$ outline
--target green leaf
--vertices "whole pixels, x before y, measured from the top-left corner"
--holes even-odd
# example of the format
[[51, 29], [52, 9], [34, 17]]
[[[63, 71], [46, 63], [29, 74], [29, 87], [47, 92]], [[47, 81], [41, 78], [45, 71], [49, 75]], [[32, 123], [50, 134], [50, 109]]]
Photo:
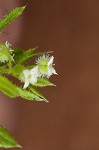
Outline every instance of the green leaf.
[[4, 93], [6, 95], [12, 98], [18, 97], [19, 95], [19, 94], [15, 85], [5, 77], [4, 77], [0, 75], [0, 91]]
[[22, 97], [24, 99], [34, 101], [46, 101], [46, 99], [41, 96], [35, 92], [35, 93], [29, 91], [15, 85], [5, 77], [4, 77], [0, 75], [0, 91], [4, 93], [6, 95], [12, 98], [18, 97]]
[[13, 53], [15, 56], [19, 55], [19, 56], [23, 53], [23, 49], [21, 48], [14, 48], [13, 51], [14, 49]]
[[47, 102], [48, 102], [46, 98], [38, 91], [37, 92], [37, 88], [36, 90], [33, 86], [29, 86], [29, 89], [36, 95], [43, 99]]
[[23, 12], [25, 8], [25, 6], [23, 7], [18, 7], [14, 9], [7, 14], [5, 15], [7, 16], [2, 17], [4, 18], [0, 20], [0, 32], [5, 26], [6, 28], [6, 24], [7, 25], [14, 20], [23, 13]]
[[34, 101], [45, 101], [45, 100], [39, 97], [33, 93], [24, 89], [23, 89], [19, 87], [17, 87], [17, 90], [19, 94], [19, 96], [23, 98], [24, 99]]
[[18, 62], [19, 57], [24, 53], [22, 52], [24, 52], [22, 48], [15, 48], [13, 52], [14, 56], [14, 61], [17, 62]]
[[0, 147], [3, 148], [12, 148], [17, 147], [21, 148], [21, 146], [17, 143], [15, 139], [4, 127], [0, 126]]
[[31, 54], [27, 56], [22, 57], [24, 58], [22, 59], [21, 59], [19, 63], [24, 63], [34, 57], [41, 56], [44, 54], [46, 54], [46, 52], [41, 52], [37, 53]]
[[36, 48], [33, 48], [26, 51], [22, 51], [24, 52], [20, 54], [22, 55], [18, 55], [14, 57], [15, 61], [18, 63], [23, 63], [30, 59], [30, 58], [34, 56], [34, 54], [32, 54]]
[[41, 87], [50, 86], [56, 86], [48, 80], [44, 78], [38, 78], [37, 84], [36, 82], [34, 85], [35, 86]]
[[37, 48], [35, 47], [36, 48], [32, 48], [26, 51], [25, 50], [23, 54], [26, 56], [28, 56], [34, 52]]
[[22, 72], [25, 68], [23, 65], [19, 64], [15, 66], [11, 69], [11, 74], [16, 77], [18, 77]]
[[15, 85], [5, 77], [4, 77], [0, 75], [0, 91], [4, 93], [6, 95], [12, 98], [18, 97], [22, 97], [24, 99], [34, 101], [47, 101], [44, 97], [39, 94], [37, 94], [36, 90], [35, 93], [29, 91]]
[[35, 49], [36, 51], [36, 48], [32, 48], [26, 51], [22, 51], [24, 52], [20, 51], [22, 52], [16, 55], [17, 54], [13, 53], [15, 54], [14, 59], [16, 63], [18, 63], [22, 64], [34, 57], [41, 56], [44, 54], [47, 54], [51, 52], [45, 52], [33, 53]]
[[25, 63], [26, 62], [32, 58], [34, 57], [41, 56], [44, 54], [48, 54], [52, 52], [44, 52], [32, 53], [38, 48], [36, 47], [37, 48], [32, 48], [28, 50], [24, 51], [21, 50], [23, 49], [15, 49], [14, 54], [15, 54], [14, 59], [16, 63], [21, 64]]

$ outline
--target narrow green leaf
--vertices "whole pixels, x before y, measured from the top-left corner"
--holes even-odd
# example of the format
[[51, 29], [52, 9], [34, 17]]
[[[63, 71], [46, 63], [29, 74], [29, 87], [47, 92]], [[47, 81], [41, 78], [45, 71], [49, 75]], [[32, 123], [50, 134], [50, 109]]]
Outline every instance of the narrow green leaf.
[[17, 143], [15, 139], [4, 127], [0, 126], [0, 148], [12, 148], [17, 147], [21, 148], [21, 146]]
[[22, 51], [24, 52], [20, 54], [22, 55], [18, 55], [14, 57], [15, 61], [18, 63], [23, 63], [30, 59], [30, 58], [34, 56], [34, 54], [32, 54], [36, 48], [32, 48], [26, 51]]
[[23, 54], [26, 56], [28, 56], [34, 52], [37, 48], [35, 47], [36, 48], [32, 48], [26, 51], [25, 50]]
[[14, 59], [16, 63], [18, 63], [22, 64], [34, 57], [41, 56], [44, 54], [47, 54], [51, 52], [43, 52], [33, 53], [35, 49], [36, 51], [36, 48], [32, 48], [26, 51], [22, 51], [24, 52], [20, 51], [22, 52], [16, 55], [15, 53]]
[[38, 91], [37, 92], [37, 88], [36, 90], [33, 86], [29, 86], [29, 89], [36, 95], [43, 99], [47, 102], [48, 102], [46, 98]]
[[0, 75], [0, 91], [4, 93], [6, 95], [12, 98], [18, 97], [22, 97], [24, 99], [34, 101], [47, 101], [46, 99], [41, 96], [39, 95], [41, 94], [37, 94], [36, 90], [35, 93], [29, 91], [15, 85], [5, 77], [4, 77]]
[[41, 87], [50, 86], [56, 86], [48, 80], [44, 78], [38, 78], [37, 84], [36, 82], [34, 85], [35, 86]]
[[19, 95], [19, 94], [15, 85], [5, 77], [4, 77], [0, 75], [0, 91], [4, 93], [6, 95], [12, 98], [18, 97]]
[[14, 20], [23, 13], [23, 12], [25, 8], [25, 6], [23, 7], [18, 7], [14, 9], [7, 14], [5, 15], [7, 16], [2, 17], [4, 18], [0, 20], [0, 32], [5, 26], [6, 28], [6, 24], [7, 25]]
[[24, 89], [23, 89], [19, 87], [17, 87], [17, 90], [19, 94], [19, 96], [23, 98], [24, 99], [34, 101], [43, 101], [45, 100], [39, 97], [33, 93]]
[[24, 63], [34, 57], [41, 56], [44, 54], [46, 54], [46, 52], [41, 52], [37, 53], [28, 55], [24, 56], [26, 55], [23, 55], [19, 62], [20, 63]]

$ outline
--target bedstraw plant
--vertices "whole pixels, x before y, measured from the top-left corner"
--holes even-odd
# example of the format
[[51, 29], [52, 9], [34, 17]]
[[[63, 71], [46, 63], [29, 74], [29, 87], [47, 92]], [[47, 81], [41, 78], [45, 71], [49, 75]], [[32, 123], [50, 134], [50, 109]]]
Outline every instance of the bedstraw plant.
[[[31, 48], [27, 50], [23, 50], [22, 48], [12, 48], [11, 44], [7, 41], [4, 41], [6, 42], [0, 44], [0, 91], [10, 98], [15, 98], [20, 97], [26, 100], [37, 101], [41, 101], [48, 102], [48, 100], [35, 88], [38, 87], [55, 86], [54, 84], [49, 81], [50, 76], [54, 75], [52, 74], [57, 74], [54, 68], [54, 57], [49, 55], [52, 53], [46, 52], [39, 52], [37, 53], [35, 52], [36, 48]], [[16, 141], [12, 135], [2, 126], [0, 126], [0, 147], [4, 148], [8, 148], [21, 147]], [[5, 27], [13, 21], [19, 16], [22, 14], [25, 8], [25, 6], [23, 7], [18, 7], [12, 10], [3, 17], [0, 21], [0, 30], [1, 34], [3, 32]], [[11, 76], [12, 76], [18, 80], [21, 83], [20, 86], [19, 86], [11, 80], [13, 78], [7, 78]], [[28, 61], [33, 58], [34, 58], [35, 62], [34, 64], [28, 65], [27, 64]]]

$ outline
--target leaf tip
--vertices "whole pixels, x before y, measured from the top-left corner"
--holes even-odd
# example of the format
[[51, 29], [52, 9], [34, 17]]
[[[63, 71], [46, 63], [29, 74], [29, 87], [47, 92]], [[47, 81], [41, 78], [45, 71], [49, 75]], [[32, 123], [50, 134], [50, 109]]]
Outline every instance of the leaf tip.
[[55, 86], [56, 88], [56, 85], [52, 83], [50, 83], [50, 86]]
[[49, 101], [46, 99], [43, 100], [48, 103]]
[[19, 144], [17, 144], [16, 147], [19, 148], [24, 148]]
[[27, 5], [25, 5], [21, 7], [22, 11], [22, 13], [25, 9]]
[[23, 10], [25, 9], [27, 5], [23, 5], [25, 6], [22, 6]]

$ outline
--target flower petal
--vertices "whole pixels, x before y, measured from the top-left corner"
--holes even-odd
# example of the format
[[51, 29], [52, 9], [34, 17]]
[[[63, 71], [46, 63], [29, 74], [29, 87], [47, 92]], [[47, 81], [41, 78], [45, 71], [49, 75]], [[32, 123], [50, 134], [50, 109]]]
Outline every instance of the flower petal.
[[24, 70], [23, 73], [26, 79], [27, 77], [28, 79], [29, 74], [30, 76], [30, 71], [28, 70]]
[[52, 66], [51, 69], [51, 70], [53, 74], [57, 74], [58, 75], [56, 71]]
[[37, 77], [33, 76], [30, 78], [30, 83], [33, 84], [35, 84], [37, 81]]
[[29, 85], [29, 80], [27, 78], [25, 81], [24, 87], [22, 88], [26, 89]]
[[34, 67], [34, 68], [30, 70], [30, 74], [32, 75], [36, 75], [34, 76], [39, 77], [41, 75], [39, 73], [38, 66]]
[[52, 71], [50, 65], [48, 68], [47, 78], [48, 78], [52, 75]]
[[54, 58], [52, 55], [48, 63], [48, 66], [53, 64]]

